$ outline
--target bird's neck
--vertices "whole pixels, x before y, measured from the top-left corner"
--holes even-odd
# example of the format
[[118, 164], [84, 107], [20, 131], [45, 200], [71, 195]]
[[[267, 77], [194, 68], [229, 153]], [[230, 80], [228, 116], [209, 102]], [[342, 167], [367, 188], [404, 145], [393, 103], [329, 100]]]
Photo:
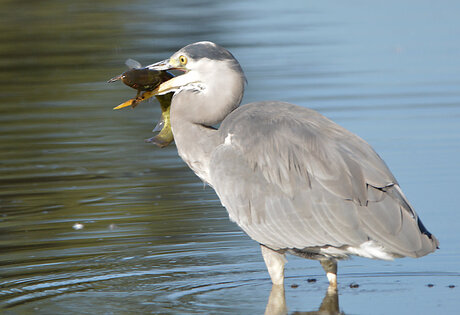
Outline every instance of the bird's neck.
[[177, 149], [179, 155], [195, 173], [199, 177], [206, 183], [210, 184], [209, 168], [209, 164], [212, 152], [219, 144], [219, 131], [211, 127], [209, 127], [196, 123], [194, 123], [180, 116], [174, 114], [173, 108], [171, 108], [171, 125]]
[[224, 67], [221, 71], [221, 75], [211, 75], [215, 80], [203, 79], [204, 91], [183, 90], [178, 92], [173, 96], [170, 113], [171, 125], [178, 152], [181, 157], [198, 176], [204, 181], [211, 185], [209, 178], [209, 164], [212, 153], [216, 147], [222, 143], [219, 131], [211, 126], [218, 124], [224, 120], [226, 116], [239, 106], [244, 90], [244, 76], [239, 72], [231, 71]]

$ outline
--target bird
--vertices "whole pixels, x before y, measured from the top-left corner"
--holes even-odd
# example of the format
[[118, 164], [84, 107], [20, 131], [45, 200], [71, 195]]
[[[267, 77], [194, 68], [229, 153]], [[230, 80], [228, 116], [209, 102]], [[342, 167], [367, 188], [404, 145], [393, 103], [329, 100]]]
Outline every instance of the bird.
[[240, 106], [247, 81], [241, 65], [227, 49], [213, 42], [203, 41], [190, 44], [177, 51], [168, 59], [151, 64], [146, 68], [162, 71], [178, 70], [181, 74], [162, 83], [153, 93], [160, 95], [173, 92], [170, 111], [171, 128], [179, 155], [198, 177], [214, 189], [230, 218], [251, 238], [260, 244], [262, 255], [273, 285], [284, 285], [285, 255], [290, 254], [319, 261], [325, 272], [331, 289], [337, 289], [337, 262], [355, 256], [386, 260], [404, 257], [422, 257], [439, 249], [439, 241], [427, 229], [403, 193], [397, 181], [383, 160], [366, 141], [312, 109], [279, 101], [259, 101]]

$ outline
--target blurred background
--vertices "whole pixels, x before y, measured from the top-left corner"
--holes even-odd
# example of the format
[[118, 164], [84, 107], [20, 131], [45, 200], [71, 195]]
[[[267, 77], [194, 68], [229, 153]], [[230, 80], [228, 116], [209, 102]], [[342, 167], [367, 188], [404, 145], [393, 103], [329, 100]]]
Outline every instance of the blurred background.
[[[440, 239], [442, 249], [426, 257], [385, 262], [356, 258], [339, 264], [339, 308], [349, 314], [454, 314], [458, 308], [460, 277], [459, 197], [460, 159], [460, 3], [455, 1], [386, 1], [381, 3], [364, 1], [188, 1], [184, 0], [14, 1], [0, 1], [0, 306], [6, 314], [40, 313], [45, 314], [198, 313], [263, 313], [272, 287], [257, 245], [232, 224], [212, 189], [203, 185], [178, 157], [174, 144], [162, 150], [145, 142], [161, 114], [157, 102], [143, 103], [134, 110], [112, 111], [113, 107], [135, 95], [135, 91], [119, 83], [106, 84], [106, 80], [127, 70], [123, 62], [130, 57], [146, 65], [166, 58], [180, 48], [195, 41], [211, 40], [229, 49], [240, 62], [249, 82], [243, 103], [259, 100], [282, 100], [315, 109], [367, 140], [386, 161], [428, 229]], [[327, 280], [318, 262], [288, 257], [286, 289], [288, 311], [317, 311], [327, 288]]]

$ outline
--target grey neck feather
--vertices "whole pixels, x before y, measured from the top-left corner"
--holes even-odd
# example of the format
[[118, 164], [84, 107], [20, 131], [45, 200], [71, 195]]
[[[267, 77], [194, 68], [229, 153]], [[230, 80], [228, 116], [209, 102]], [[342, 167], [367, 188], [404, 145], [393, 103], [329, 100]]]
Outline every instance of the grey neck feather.
[[209, 162], [212, 152], [220, 143], [219, 131], [211, 127], [218, 124], [224, 120], [226, 116], [239, 106], [243, 95], [245, 80], [244, 75], [238, 64], [230, 66], [226, 64], [214, 67], [219, 73], [204, 73], [200, 74], [201, 80], [205, 88], [197, 91], [185, 89], [176, 93], [172, 99], [171, 110], [171, 124], [174, 137], [178, 152], [181, 157], [198, 176], [204, 181], [209, 183]]

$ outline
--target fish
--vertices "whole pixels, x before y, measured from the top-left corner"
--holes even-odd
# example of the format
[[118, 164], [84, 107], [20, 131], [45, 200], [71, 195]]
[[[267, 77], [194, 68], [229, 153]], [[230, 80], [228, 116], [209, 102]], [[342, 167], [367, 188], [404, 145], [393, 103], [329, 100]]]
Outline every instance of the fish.
[[136, 97], [128, 100], [117, 106], [113, 109], [119, 109], [130, 106], [134, 108], [141, 102], [155, 96], [160, 103], [162, 112], [160, 121], [153, 130], [153, 132], [160, 132], [155, 136], [145, 140], [145, 142], [152, 143], [162, 148], [168, 146], [174, 139], [172, 132], [170, 120], [170, 109], [173, 92], [162, 95], [155, 95], [154, 90], [162, 83], [174, 77], [172, 74], [167, 71], [152, 70], [147, 67], [142, 67], [138, 61], [129, 58], [125, 63], [129, 69], [121, 74], [114, 77], [106, 82], [111, 83], [121, 80], [126, 85], [138, 91], [137, 92]]

